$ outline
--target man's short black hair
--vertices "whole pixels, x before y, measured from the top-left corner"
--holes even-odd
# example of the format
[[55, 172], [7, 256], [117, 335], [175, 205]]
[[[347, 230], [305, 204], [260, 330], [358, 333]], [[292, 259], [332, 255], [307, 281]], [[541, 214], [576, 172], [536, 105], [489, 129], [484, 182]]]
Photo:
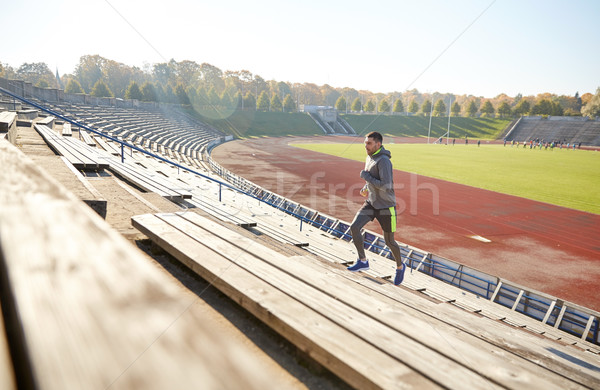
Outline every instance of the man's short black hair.
[[368, 133], [366, 137], [371, 138], [376, 142], [383, 143], [383, 138], [381, 134], [378, 132], [374, 131], [369, 133]]

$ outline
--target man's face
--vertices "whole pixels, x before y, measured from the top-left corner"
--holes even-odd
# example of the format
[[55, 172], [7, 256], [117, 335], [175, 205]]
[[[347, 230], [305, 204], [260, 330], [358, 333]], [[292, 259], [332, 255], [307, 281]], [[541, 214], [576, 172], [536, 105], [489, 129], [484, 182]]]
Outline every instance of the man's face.
[[365, 137], [364, 143], [367, 154], [370, 156], [378, 150], [381, 146], [381, 142], [376, 142], [373, 138], [367, 137]]

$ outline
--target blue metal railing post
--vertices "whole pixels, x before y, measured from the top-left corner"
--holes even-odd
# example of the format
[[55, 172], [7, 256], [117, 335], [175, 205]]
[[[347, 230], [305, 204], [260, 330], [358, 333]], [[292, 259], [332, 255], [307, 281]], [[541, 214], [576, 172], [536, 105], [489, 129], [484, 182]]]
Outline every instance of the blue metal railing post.
[[221, 202], [222, 198], [222, 185], [223, 184], [219, 183], [219, 202]]
[[124, 145], [125, 144], [121, 143], [121, 162], [124, 163]]

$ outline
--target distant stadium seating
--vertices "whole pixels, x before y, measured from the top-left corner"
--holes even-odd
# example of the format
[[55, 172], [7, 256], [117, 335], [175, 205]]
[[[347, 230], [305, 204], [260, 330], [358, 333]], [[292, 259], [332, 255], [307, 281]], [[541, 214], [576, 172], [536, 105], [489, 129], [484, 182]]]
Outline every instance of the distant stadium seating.
[[197, 154], [203, 146], [216, 139], [222, 138], [224, 134], [210, 126], [174, 109], [141, 109], [99, 106], [89, 106], [73, 104], [57, 104], [49, 106], [62, 114], [110, 136], [139, 145], [161, 144], [165, 147], [193, 158], [198, 158]]
[[564, 143], [577, 144], [581, 144], [587, 146], [600, 146], [600, 120], [593, 120], [586, 117], [553, 117], [545, 118], [537, 116], [535, 117], [523, 117], [511, 131], [506, 135], [506, 140], [520, 142], [538, 139], [548, 142], [557, 141]]

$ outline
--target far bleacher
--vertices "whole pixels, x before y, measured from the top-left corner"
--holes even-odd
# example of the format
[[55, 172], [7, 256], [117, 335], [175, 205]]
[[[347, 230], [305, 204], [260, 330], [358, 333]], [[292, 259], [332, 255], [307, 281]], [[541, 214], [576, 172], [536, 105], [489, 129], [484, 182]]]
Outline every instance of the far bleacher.
[[552, 117], [544, 118], [540, 116], [534, 117], [522, 117], [514, 129], [506, 137], [507, 141], [513, 141], [520, 142], [539, 139], [549, 142], [556, 141], [564, 143], [577, 144], [581, 144], [587, 146], [600, 146], [600, 120], [593, 120], [586, 117]]

